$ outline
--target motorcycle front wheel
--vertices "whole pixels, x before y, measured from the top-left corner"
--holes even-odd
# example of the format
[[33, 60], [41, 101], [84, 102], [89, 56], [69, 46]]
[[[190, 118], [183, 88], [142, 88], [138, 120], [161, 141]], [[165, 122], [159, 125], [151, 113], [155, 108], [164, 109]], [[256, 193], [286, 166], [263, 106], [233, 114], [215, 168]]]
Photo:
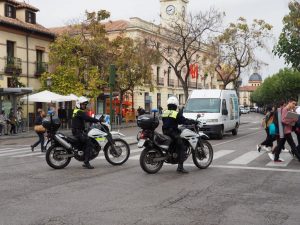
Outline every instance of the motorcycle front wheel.
[[213, 149], [210, 143], [206, 140], [201, 140], [200, 142], [199, 140], [195, 150], [192, 152], [192, 156], [194, 164], [199, 168], [202, 169], [206, 169], [211, 163], [213, 159]]
[[67, 149], [63, 148], [65, 147], [55, 145], [51, 145], [47, 151], [46, 154], [46, 161], [49, 166], [55, 169], [62, 169], [66, 167], [70, 162], [71, 161], [71, 157], [62, 157], [62, 155], [67, 155], [68, 153]]
[[106, 159], [110, 164], [115, 165], [121, 165], [127, 161], [130, 155], [130, 149], [128, 144], [127, 143], [127, 142], [122, 139], [114, 139], [114, 148], [112, 148], [112, 143], [110, 143], [108, 142], [104, 148], [104, 154]]
[[142, 169], [146, 172], [150, 174], [154, 174], [158, 172], [162, 167], [163, 165], [163, 161], [154, 161], [155, 158], [158, 158], [163, 156], [161, 152], [161, 151], [158, 150], [154, 148], [145, 148], [142, 152], [140, 156], [140, 165]]

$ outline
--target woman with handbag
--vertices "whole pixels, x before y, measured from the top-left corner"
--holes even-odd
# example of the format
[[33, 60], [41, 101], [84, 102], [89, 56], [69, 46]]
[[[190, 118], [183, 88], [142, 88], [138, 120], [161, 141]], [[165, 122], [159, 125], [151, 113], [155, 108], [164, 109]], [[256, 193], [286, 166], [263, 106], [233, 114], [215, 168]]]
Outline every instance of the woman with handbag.
[[45, 117], [46, 117], [46, 113], [43, 110], [39, 109], [38, 108], [38, 113], [36, 118], [35, 119], [34, 124], [34, 129], [37, 134], [39, 138], [39, 140], [31, 146], [31, 150], [34, 151], [34, 148], [40, 144], [41, 144], [41, 152], [45, 151], [44, 150], [44, 134], [46, 130], [42, 125], [42, 122]]

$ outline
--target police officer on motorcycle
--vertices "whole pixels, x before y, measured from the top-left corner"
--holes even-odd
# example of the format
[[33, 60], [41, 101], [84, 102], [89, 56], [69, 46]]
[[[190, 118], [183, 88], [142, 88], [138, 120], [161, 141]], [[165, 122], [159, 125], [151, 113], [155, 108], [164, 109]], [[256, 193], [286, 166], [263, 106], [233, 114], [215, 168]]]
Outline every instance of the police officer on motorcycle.
[[164, 134], [170, 136], [175, 143], [178, 156], [178, 165], [177, 172], [182, 173], [189, 173], [183, 167], [184, 157], [185, 151], [186, 153], [186, 148], [180, 136], [180, 130], [178, 129], [178, 125], [181, 124], [192, 124], [196, 122], [194, 121], [186, 118], [182, 115], [182, 111], [178, 112], [177, 113], [177, 108], [179, 104], [178, 98], [174, 96], [170, 96], [167, 101], [167, 105], [168, 109], [164, 111], [162, 115], [162, 119], [163, 123], [162, 130]]
[[73, 111], [72, 120], [72, 132], [73, 136], [77, 138], [83, 145], [84, 153], [84, 162], [83, 167], [89, 169], [94, 169], [94, 167], [90, 165], [89, 160], [90, 162], [90, 154], [92, 149], [92, 145], [90, 140], [85, 132], [85, 122], [89, 122], [96, 123], [100, 122], [100, 121], [91, 117], [87, 115], [85, 111], [89, 102], [87, 98], [83, 96], [80, 96], [76, 102], [76, 107]]

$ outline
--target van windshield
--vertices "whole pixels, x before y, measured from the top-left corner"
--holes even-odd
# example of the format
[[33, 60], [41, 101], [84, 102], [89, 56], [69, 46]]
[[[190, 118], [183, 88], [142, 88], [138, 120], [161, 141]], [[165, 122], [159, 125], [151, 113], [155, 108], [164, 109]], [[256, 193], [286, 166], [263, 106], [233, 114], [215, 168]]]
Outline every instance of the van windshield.
[[192, 112], [213, 113], [219, 113], [220, 111], [220, 99], [216, 98], [191, 98], [193, 99], [189, 99], [184, 109], [184, 112]]

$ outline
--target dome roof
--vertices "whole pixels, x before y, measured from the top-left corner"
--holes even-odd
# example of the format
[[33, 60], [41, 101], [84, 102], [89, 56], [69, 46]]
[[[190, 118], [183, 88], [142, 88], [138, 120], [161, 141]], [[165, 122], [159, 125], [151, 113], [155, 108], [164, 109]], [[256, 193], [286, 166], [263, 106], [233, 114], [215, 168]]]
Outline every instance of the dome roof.
[[262, 81], [262, 79], [261, 75], [257, 73], [254, 73], [250, 76], [249, 81]]

